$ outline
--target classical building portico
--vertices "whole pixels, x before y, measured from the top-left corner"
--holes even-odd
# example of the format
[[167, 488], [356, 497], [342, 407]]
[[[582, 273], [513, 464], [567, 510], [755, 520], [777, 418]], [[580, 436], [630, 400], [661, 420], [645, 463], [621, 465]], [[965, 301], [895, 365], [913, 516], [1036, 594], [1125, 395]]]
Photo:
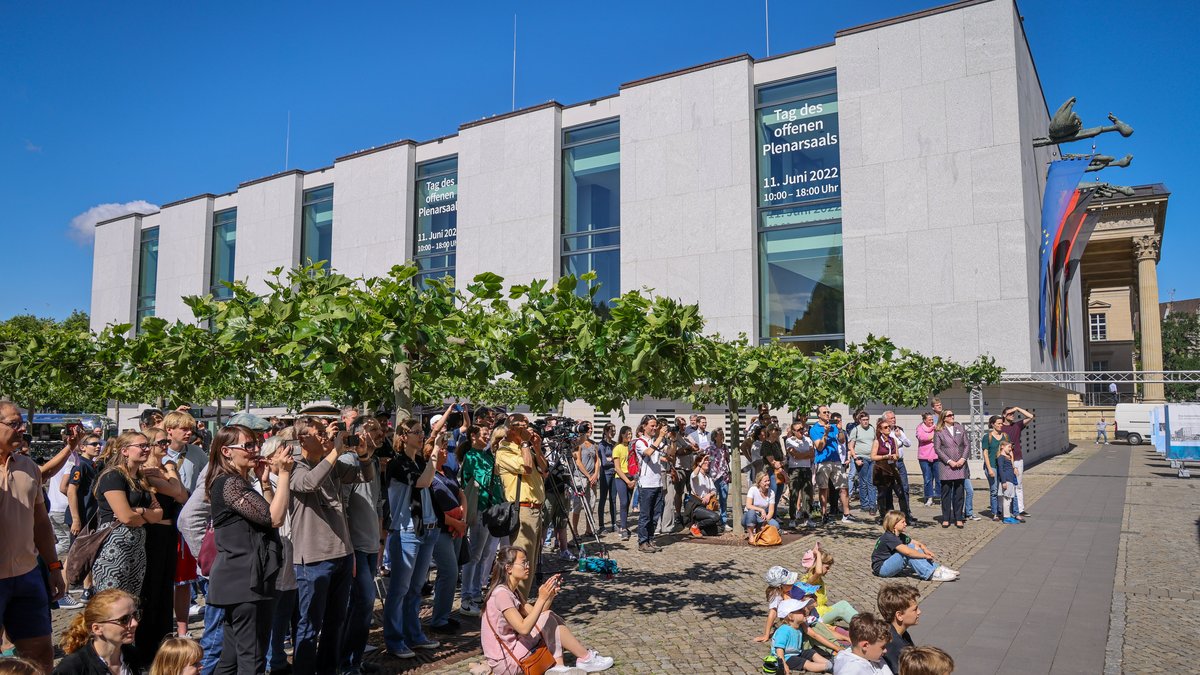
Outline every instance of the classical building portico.
[[[1081, 262], [1081, 277], [1087, 312], [1080, 322], [1086, 336], [1088, 371], [1162, 370], [1161, 319], [1158, 304], [1157, 264], [1160, 254], [1169, 193], [1162, 184], [1136, 186], [1134, 195], [1096, 200], [1089, 209], [1098, 222]], [[1164, 401], [1164, 386], [1160, 383], [1149, 383], [1137, 392], [1132, 384], [1119, 385], [1120, 400]], [[1116, 402], [1107, 392], [1107, 386], [1101, 385], [1085, 394], [1084, 404], [1110, 406]]]

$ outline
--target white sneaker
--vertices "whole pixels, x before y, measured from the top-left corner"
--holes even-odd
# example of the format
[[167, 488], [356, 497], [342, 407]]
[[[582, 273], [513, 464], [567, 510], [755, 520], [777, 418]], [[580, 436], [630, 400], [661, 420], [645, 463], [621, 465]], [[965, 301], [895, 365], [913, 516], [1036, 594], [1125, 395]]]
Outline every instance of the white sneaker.
[[192, 604], [189, 608], [189, 619], [194, 619], [204, 614], [204, 606], [197, 604]]
[[480, 616], [481, 612], [479, 605], [474, 599], [469, 599], [460, 604], [459, 614], [467, 616], [477, 617]]
[[932, 507], [933, 505], [933, 499], [931, 498], [927, 498], [923, 504], [927, 507]]
[[582, 669], [585, 673], [600, 672], [611, 668], [614, 662], [611, 657], [602, 656], [594, 650], [589, 649], [587, 658], [578, 660], [575, 667]]
[[947, 582], [955, 580], [958, 577], [946, 567], [939, 567], [933, 574], [930, 581]]

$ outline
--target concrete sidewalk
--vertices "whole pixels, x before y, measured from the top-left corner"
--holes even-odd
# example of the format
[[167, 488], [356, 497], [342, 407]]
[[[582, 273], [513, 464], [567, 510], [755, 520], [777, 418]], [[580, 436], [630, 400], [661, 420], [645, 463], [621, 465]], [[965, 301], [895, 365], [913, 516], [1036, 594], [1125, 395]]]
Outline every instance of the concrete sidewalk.
[[1130, 460], [1130, 447], [1104, 445], [1027, 509], [1033, 514], [1025, 525], [1011, 525], [982, 548], [961, 569], [962, 577], [954, 583], [943, 584], [921, 602], [922, 618], [913, 633], [915, 643], [937, 645], [955, 657], [957, 674], [1023, 673], [1103, 673], [1105, 654]]

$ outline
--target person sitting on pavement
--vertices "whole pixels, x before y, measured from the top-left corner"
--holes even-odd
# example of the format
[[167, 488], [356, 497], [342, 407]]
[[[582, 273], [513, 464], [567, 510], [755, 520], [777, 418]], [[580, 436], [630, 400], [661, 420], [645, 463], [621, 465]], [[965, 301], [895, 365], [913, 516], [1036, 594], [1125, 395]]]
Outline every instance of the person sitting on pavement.
[[902, 512], [892, 510], [885, 515], [883, 523], [884, 532], [877, 540], [871, 558], [872, 569], [874, 574], [881, 577], [894, 577], [907, 567], [911, 569], [923, 580], [936, 581], [952, 581], [958, 578], [959, 573], [943, 565], [934, 563], [935, 555], [929, 548], [922, 543], [912, 539], [905, 534], [907, 523]]
[[806, 584], [815, 586], [816, 609], [823, 623], [832, 624], [840, 621], [847, 624], [858, 612], [848, 601], [842, 600], [832, 605], [828, 603], [825, 580], [834, 563], [834, 556], [827, 551], [822, 550], [817, 542], [810, 551], [806, 552], [802, 559], [802, 565], [806, 571], [802, 581]]
[[125, 591], [114, 587], [96, 593], [81, 612], [76, 615], [62, 635], [61, 648], [67, 655], [53, 671], [53, 675], [101, 675], [112, 673], [120, 674], [137, 672], [132, 664], [135, 658], [133, 643], [140, 616], [135, 596]]
[[834, 659], [834, 675], [893, 675], [890, 669], [882, 657], [890, 635], [887, 623], [870, 613], [863, 613], [855, 617], [850, 626], [852, 648], [842, 652]]
[[770, 489], [773, 473], [768, 471], [764, 471], [758, 475], [755, 485], [750, 489], [745, 501], [743, 517], [743, 526], [746, 530], [746, 537], [751, 538], [756, 534], [761, 526], [769, 524], [777, 529], [781, 526], [775, 518], [775, 492]]
[[939, 648], [932, 646], [921, 646], [906, 649], [902, 652], [899, 661], [900, 666], [899, 675], [951, 675], [954, 670], [954, 659], [948, 654]]
[[781, 566], [772, 566], [764, 576], [767, 586], [765, 593], [768, 606], [767, 621], [762, 635], [755, 638], [755, 642], [768, 642], [771, 638], [776, 619], [780, 616], [778, 610], [780, 603], [784, 600], [792, 597], [792, 589], [798, 578], [798, 574]]
[[701, 454], [691, 472], [690, 481], [690, 493], [684, 515], [690, 515], [691, 525], [691, 533], [694, 537], [713, 536], [719, 534], [720, 512], [715, 483], [710, 475], [711, 458], [706, 454]]
[[528, 557], [523, 549], [505, 545], [498, 550], [487, 595], [484, 600], [484, 619], [481, 625], [481, 639], [483, 652], [494, 675], [518, 675], [526, 671], [520, 662], [540, 649], [548, 649], [556, 665], [545, 673], [571, 673], [565, 665], [563, 652], [564, 648], [576, 657], [576, 672], [599, 672], [612, 668], [613, 660], [585, 647], [566, 626], [563, 618], [549, 609], [562, 586], [561, 575], [556, 574], [545, 581], [539, 589], [536, 601], [530, 603], [521, 592], [521, 587], [532, 574]]
[[921, 614], [918, 603], [920, 596], [919, 590], [914, 585], [899, 583], [889, 583], [882, 586], [877, 595], [877, 607], [882, 618], [890, 624], [891, 638], [886, 647], [883, 658], [893, 672], [900, 672], [900, 656], [903, 651], [915, 645], [908, 631], [912, 627], [918, 624]]
[[814, 649], [802, 647], [804, 639], [809, 633], [805, 609], [810, 604], [809, 599], [801, 600], [789, 598], [782, 601], [779, 606], [779, 613], [784, 619], [784, 623], [773, 633], [772, 646], [778, 659], [783, 664], [784, 674], [790, 674], [794, 670], [801, 670], [807, 672], [833, 672], [833, 662], [822, 655]]

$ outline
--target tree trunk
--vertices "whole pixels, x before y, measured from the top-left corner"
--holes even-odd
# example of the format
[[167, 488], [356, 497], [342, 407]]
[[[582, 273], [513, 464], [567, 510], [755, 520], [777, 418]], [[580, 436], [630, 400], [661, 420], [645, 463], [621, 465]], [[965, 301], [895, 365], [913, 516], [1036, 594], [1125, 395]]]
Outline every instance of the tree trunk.
[[216, 420], [215, 427], [218, 429], [222, 428], [222, 424], [221, 420], [222, 414], [222, 399], [219, 395], [216, 400]]
[[394, 365], [393, 393], [397, 426], [402, 421], [412, 419], [412, 395], [411, 364], [408, 360]]
[[744, 498], [742, 492], [740, 438], [740, 413], [738, 402], [730, 396], [727, 402], [728, 409], [732, 416], [730, 431], [731, 439], [729, 446], [731, 451], [730, 462], [731, 479], [730, 494], [732, 498], [732, 504], [728, 504], [733, 513], [734, 532], [740, 537], [744, 534], [742, 523]]

